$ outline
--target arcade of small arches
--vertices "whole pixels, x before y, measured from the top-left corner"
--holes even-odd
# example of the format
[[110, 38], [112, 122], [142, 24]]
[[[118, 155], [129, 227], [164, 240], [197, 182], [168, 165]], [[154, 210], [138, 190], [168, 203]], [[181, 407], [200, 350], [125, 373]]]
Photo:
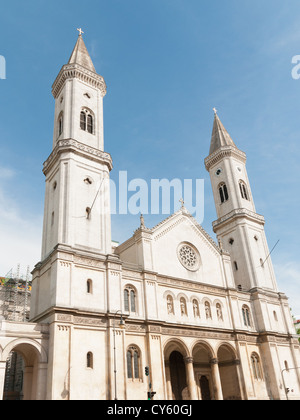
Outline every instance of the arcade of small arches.
[[[171, 400], [239, 400], [243, 399], [242, 387], [240, 369], [240, 361], [234, 348], [229, 343], [221, 343], [215, 351], [210, 344], [204, 341], [197, 341], [190, 350], [184, 342], [179, 339], [171, 339], [166, 343], [164, 353], [167, 394], [167, 398]], [[262, 372], [259, 356], [255, 353], [256, 363], [252, 366], [257, 371]], [[256, 377], [262, 379], [262, 373], [258, 376], [256, 373]]]
[[[166, 399], [171, 400], [239, 400], [243, 399], [242, 373], [239, 359], [236, 350], [230, 343], [224, 342], [218, 344], [214, 349], [210, 343], [203, 340], [197, 340], [190, 347], [180, 338], [170, 338], [164, 345], [165, 382], [166, 386]], [[0, 399], [6, 399], [41, 400], [45, 399], [45, 388], [41, 385], [46, 383], [47, 371], [47, 354], [42, 345], [34, 339], [26, 339], [18, 338], [10, 342], [5, 348], [0, 347]], [[141, 349], [132, 343], [126, 350], [126, 371], [127, 380], [136, 381], [142, 381], [143, 370], [142, 361], [143, 357]], [[8, 360], [13, 353], [22, 359], [23, 367], [20, 388], [16, 391], [16, 383], [11, 384], [6, 383], [9, 377], [7, 373], [9, 367]], [[250, 356], [249, 364], [252, 368], [252, 377], [254, 381], [264, 381], [264, 374], [259, 354], [253, 352]], [[86, 360], [86, 368], [94, 369], [94, 358], [98, 356], [88, 352]], [[11, 385], [14, 389], [10, 390]]]

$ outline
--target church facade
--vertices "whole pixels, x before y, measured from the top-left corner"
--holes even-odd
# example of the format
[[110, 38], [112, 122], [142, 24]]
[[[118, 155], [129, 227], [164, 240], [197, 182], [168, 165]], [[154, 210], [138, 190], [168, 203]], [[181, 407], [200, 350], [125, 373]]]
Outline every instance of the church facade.
[[186, 209], [183, 202], [179, 210], [153, 228], [146, 227], [143, 219], [132, 237], [118, 246], [112, 246], [111, 235], [109, 176], [112, 167], [112, 158], [104, 149], [103, 126], [103, 99], [106, 93], [106, 85], [103, 77], [97, 74], [80, 33], [68, 63], [63, 66], [52, 87], [55, 104], [53, 150], [43, 166], [46, 183], [45, 203], [41, 261], [35, 266], [33, 273], [30, 323], [2, 321], [0, 335], [0, 399], [3, 394], [7, 358], [13, 350], [24, 358], [24, 399], [71, 400], [115, 399], [144, 400], [150, 391], [157, 400], [203, 400], [300, 399], [300, 351], [286, 295], [278, 290], [264, 230], [264, 218], [256, 212], [246, 168], [246, 156], [235, 144], [215, 112], [209, 156], [205, 160], [205, 166], [210, 175], [217, 214], [213, 227], [218, 243], [211, 238]]

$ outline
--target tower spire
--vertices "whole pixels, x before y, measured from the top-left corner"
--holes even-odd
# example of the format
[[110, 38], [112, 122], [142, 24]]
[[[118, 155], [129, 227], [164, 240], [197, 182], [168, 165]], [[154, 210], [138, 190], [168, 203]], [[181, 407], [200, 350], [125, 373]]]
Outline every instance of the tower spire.
[[212, 135], [209, 154], [211, 154], [218, 150], [220, 148], [224, 146], [232, 146], [236, 148], [236, 146], [231, 137], [228, 133], [221, 121], [217, 113], [217, 112], [216, 108], [213, 108], [214, 114], [214, 122], [213, 126]]
[[84, 33], [80, 27], [79, 29], [77, 29], [79, 33], [77, 41], [70, 58], [68, 64], [78, 64], [87, 69], [91, 71], [96, 73], [96, 71], [90, 56], [83, 40], [82, 34], [84, 34]]

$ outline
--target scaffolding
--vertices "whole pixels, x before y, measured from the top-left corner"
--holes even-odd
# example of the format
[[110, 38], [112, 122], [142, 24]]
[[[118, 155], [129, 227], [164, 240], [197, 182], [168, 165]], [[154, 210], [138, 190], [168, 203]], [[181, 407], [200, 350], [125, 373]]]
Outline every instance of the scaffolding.
[[28, 265], [26, 275], [20, 275], [20, 264], [18, 264], [16, 272], [11, 271], [4, 277], [0, 277], [0, 319], [18, 322], [28, 322], [29, 318], [30, 309], [31, 287], [31, 276], [29, 267]]

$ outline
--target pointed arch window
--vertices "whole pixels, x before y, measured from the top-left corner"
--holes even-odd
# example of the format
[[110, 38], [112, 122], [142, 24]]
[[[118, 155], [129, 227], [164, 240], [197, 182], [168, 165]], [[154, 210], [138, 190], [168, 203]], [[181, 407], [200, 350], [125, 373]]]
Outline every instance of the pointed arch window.
[[228, 191], [227, 187], [225, 183], [221, 183], [219, 186], [219, 192], [221, 203], [223, 203], [227, 201], [228, 201], [229, 197]]
[[239, 182], [239, 186], [241, 195], [242, 198], [247, 200], [250, 201], [250, 200], [247, 187], [244, 181], [240, 180]]

